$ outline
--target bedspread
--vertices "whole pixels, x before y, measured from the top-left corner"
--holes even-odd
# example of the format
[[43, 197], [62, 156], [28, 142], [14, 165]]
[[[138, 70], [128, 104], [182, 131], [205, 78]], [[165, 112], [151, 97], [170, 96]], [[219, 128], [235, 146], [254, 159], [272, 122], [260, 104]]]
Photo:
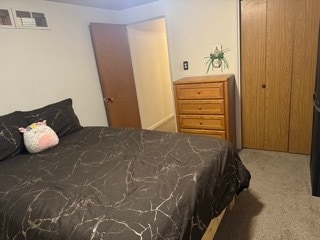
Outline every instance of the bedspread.
[[24, 153], [0, 163], [0, 239], [74, 239], [78, 240], [87, 239], [200, 239], [212, 218], [217, 216], [230, 202], [234, 196], [249, 185], [250, 175], [237, 154], [228, 142], [211, 137], [124, 128], [117, 129], [106, 127], [85, 127], [84, 129], [63, 137], [55, 148], [33, 155]]

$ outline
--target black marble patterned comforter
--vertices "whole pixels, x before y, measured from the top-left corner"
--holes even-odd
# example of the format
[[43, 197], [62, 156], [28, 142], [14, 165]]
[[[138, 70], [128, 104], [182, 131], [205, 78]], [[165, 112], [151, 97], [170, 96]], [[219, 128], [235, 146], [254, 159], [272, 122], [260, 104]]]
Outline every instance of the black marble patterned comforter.
[[138, 239], [200, 239], [211, 219], [217, 216], [226, 207], [233, 196], [249, 185], [250, 175], [228, 143], [217, 138], [142, 130], [126, 129], [114, 129], [106, 127], [87, 127], [82, 130], [61, 138], [58, 146], [45, 152], [33, 155], [25, 153], [0, 163], [0, 239], [70, 239], [74, 240], [103, 239], [131, 240]]

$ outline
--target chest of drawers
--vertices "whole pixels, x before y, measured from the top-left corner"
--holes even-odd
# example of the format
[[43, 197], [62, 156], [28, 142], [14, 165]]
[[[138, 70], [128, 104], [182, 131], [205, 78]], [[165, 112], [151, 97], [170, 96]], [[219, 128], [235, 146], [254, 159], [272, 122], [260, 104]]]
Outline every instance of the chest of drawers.
[[177, 126], [178, 132], [185, 133], [210, 135], [211, 136], [218, 137], [230, 141], [235, 145], [235, 106], [234, 75], [214, 75], [216, 76], [193, 77], [189, 77], [174, 81], [174, 89]]

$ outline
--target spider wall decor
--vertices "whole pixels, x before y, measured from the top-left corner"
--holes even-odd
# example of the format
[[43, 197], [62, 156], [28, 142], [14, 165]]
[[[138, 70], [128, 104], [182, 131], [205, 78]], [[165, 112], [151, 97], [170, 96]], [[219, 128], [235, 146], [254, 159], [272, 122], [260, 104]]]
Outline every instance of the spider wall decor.
[[210, 53], [209, 57], [204, 57], [207, 58], [208, 58], [206, 65], [208, 65], [207, 72], [205, 73], [208, 73], [211, 67], [212, 71], [215, 68], [221, 68], [222, 73], [224, 68], [229, 68], [229, 64], [227, 60], [224, 56], [224, 53], [230, 51], [230, 49], [229, 48], [223, 49], [221, 44], [221, 49], [218, 49], [217, 45], [213, 53]]

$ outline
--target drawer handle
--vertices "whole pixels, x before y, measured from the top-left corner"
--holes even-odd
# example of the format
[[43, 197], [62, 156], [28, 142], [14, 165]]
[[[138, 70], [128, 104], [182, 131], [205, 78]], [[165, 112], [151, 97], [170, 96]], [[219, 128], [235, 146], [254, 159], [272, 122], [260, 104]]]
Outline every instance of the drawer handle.
[[198, 108], [200, 111], [202, 109], [200, 105]]
[[196, 93], [200, 94], [202, 92], [199, 91]]
[[200, 122], [198, 123], [201, 125], [204, 123]]

